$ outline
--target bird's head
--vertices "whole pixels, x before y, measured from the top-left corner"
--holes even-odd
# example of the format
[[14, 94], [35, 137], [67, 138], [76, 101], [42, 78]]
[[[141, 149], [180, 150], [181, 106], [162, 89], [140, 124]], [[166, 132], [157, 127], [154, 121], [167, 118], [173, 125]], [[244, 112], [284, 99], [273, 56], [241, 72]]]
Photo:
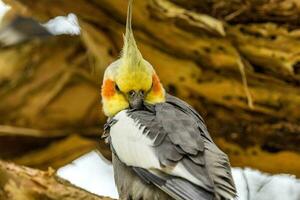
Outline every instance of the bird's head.
[[138, 109], [142, 107], [144, 102], [151, 104], [161, 103], [165, 101], [165, 91], [155, 71], [149, 62], [145, 60], [137, 47], [133, 34], [131, 26], [132, 8], [132, 0], [129, 1], [127, 18], [126, 33], [124, 37], [124, 46], [122, 51], [121, 58], [111, 64], [105, 71], [102, 86], [102, 100], [104, 113], [110, 117], [123, 110], [129, 108]]

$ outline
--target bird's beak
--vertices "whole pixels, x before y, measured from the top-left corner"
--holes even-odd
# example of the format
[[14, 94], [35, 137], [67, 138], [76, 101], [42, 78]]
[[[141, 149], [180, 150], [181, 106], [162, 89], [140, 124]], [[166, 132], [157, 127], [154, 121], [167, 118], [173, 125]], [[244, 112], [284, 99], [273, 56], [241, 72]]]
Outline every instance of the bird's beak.
[[136, 92], [135, 92], [131, 95], [130, 95], [128, 99], [129, 101], [130, 108], [135, 109], [140, 109], [143, 107], [144, 97], [144, 93], [142, 91], [138, 91]]

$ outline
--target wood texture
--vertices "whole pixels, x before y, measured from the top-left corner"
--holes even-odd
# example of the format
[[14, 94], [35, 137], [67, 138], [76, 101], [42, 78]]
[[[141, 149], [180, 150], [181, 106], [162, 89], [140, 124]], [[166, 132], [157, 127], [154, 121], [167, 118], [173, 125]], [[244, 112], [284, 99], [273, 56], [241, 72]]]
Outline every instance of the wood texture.
[[[104, 116], [101, 117], [101, 108], [99, 102], [100, 97], [99, 86], [91, 75], [92, 67], [91, 68], [88, 52], [78, 36], [74, 37], [61, 36], [44, 39], [37, 39], [13, 46], [0, 49], [0, 124], [0, 158], [13, 160], [18, 163], [39, 168], [47, 168], [49, 165], [55, 168], [60, 167], [85, 153], [94, 149], [99, 145], [103, 146], [103, 142], [96, 145], [95, 138], [100, 138], [101, 134], [101, 125], [105, 120]], [[93, 138], [88, 144], [81, 138], [74, 139], [73, 134], [83, 135]], [[55, 151], [59, 146], [63, 146], [60, 151]], [[111, 158], [105, 150], [104, 155]], [[64, 139], [69, 142], [61, 143]], [[63, 46], [63, 52], [60, 51]], [[67, 151], [75, 151], [71, 153]]]
[[108, 200], [111, 198], [99, 197], [87, 192], [72, 185], [70, 183], [59, 178], [54, 175], [54, 172], [51, 168], [47, 171], [41, 171], [1, 161], [0, 162], [0, 200], [43, 200], [47, 199], [56, 200], [97, 200]]
[[15, 158], [11, 161], [20, 165], [25, 165], [30, 167], [37, 168], [45, 170], [50, 166], [55, 169], [62, 167], [70, 163], [77, 158], [89, 152], [94, 150], [98, 146], [96, 141], [78, 136], [79, 135], [73, 135], [61, 140], [55, 141], [46, 146], [46, 147], [35, 150]]

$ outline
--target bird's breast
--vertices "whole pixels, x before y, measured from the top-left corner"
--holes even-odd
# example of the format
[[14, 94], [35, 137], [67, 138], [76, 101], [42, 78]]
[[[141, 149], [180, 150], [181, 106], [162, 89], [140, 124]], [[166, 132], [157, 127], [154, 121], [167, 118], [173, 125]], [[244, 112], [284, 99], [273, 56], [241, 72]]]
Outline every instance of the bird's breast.
[[147, 137], [147, 132], [144, 125], [141, 125], [138, 120], [133, 120], [128, 114], [126, 110], [120, 112], [113, 118], [118, 121], [110, 128], [110, 132], [111, 142], [112, 146], [119, 159], [124, 163], [129, 166], [133, 166], [148, 169], [155, 168], [159, 170], [160, 166], [158, 158], [155, 153], [153, 146], [154, 141]]

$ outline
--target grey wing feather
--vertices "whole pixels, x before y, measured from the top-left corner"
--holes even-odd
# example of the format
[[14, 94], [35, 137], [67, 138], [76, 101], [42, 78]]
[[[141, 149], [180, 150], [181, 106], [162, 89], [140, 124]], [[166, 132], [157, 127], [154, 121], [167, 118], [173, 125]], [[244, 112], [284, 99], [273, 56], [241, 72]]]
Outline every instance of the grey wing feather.
[[[205, 161], [203, 156], [204, 150], [204, 142], [198, 130], [197, 121], [188, 116], [184, 113], [170, 105], [163, 103], [165, 104], [157, 104], [155, 107], [154, 113], [149, 111], [133, 110], [129, 111], [129, 116], [140, 123], [142, 127], [146, 127], [144, 130], [145, 134], [152, 135], [151, 139], [158, 138], [163, 138], [163, 140], [155, 141], [155, 151], [160, 163], [164, 167], [175, 167], [180, 161], [187, 170], [199, 180], [199, 185], [204, 189], [213, 193], [213, 186], [214, 184], [205, 165]], [[196, 163], [192, 161], [196, 159]]]
[[206, 155], [205, 157], [206, 161], [206, 165], [211, 175], [215, 185], [215, 189], [218, 196], [222, 197], [225, 199], [230, 199], [234, 197], [236, 197], [236, 191], [231, 172], [230, 163], [229, 165], [229, 160], [226, 154], [223, 153], [217, 146], [210, 142], [205, 142], [206, 149], [205, 151]]
[[214, 195], [212, 193], [205, 190], [191, 183], [190, 182], [180, 178], [168, 176], [160, 176], [156, 174], [154, 174], [144, 169], [134, 167], [133, 169], [141, 178], [143, 180], [147, 183], [152, 183], [158, 187], [172, 197], [177, 200], [212, 200], [214, 199]]
[[204, 143], [199, 131], [197, 124], [197, 120], [193, 118], [187, 116], [187, 114], [176, 109], [172, 105], [168, 104], [160, 104], [156, 106], [156, 115], [158, 122], [162, 124], [163, 128], [168, 134], [171, 140], [175, 145], [179, 145], [184, 151], [190, 154], [195, 155], [200, 151], [204, 151]]
[[[236, 196], [236, 191], [232, 176], [228, 157], [214, 144], [202, 118], [193, 108], [183, 101], [175, 97], [168, 95], [166, 100], [173, 105], [178, 107], [184, 112], [194, 117], [194, 118], [198, 118], [198, 126], [200, 129], [201, 133], [204, 137], [204, 142], [205, 150], [204, 156], [200, 158], [205, 160], [205, 164], [209, 173], [213, 180], [216, 192], [220, 199], [230, 199]], [[193, 161], [197, 163], [197, 161], [191, 157]]]
[[167, 102], [175, 106], [182, 111], [190, 115], [191, 115], [197, 119], [198, 126], [200, 127], [200, 130], [205, 137], [212, 142], [213, 142], [211, 137], [209, 133], [208, 132], [207, 128], [203, 119], [199, 113], [193, 108], [188, 104], [180, 99], [168, 94], [167, 95]]
[[[173, 167], [180, 163], [184, 166], [187, 171], [199, 180], [197, 184], [197, 189], [201, 191], [205, 191], [214, 195], [219, 199], [230, 199], [236, 196], [236, 192], [231, 173], [229, 162], [227, 157], [213, 142], [208, 132], [204, 122], [200, 115], [194, 109], [184, 102], [172, 96], [168, 95], [166, 103], [146, 106], [147, 110], [132, 110], [128, 112], [130, 117], [139, 122], [141, 127], [145, 127], [144, 132], [150, 138], [154, 140], [154, 148], [162, 167]], [[178, 198], [181, 199], [189, 199], [188, 197], [193, 195], [193, 191], [186, 190], [184, 193], [182, 190], [187, 184], [194, 184], [187, 180], [183, 180], [187, 183], [174, 179], [173, 182], [169, 180], [161, 188], [166, 190], [167, 183], [171, 184], [168, 189], [168, 194], [172, 196], [176, 195], [178, 196], [182, 195], [186, 198]], [[151, 175], [156, 176], [149, 172]]]

